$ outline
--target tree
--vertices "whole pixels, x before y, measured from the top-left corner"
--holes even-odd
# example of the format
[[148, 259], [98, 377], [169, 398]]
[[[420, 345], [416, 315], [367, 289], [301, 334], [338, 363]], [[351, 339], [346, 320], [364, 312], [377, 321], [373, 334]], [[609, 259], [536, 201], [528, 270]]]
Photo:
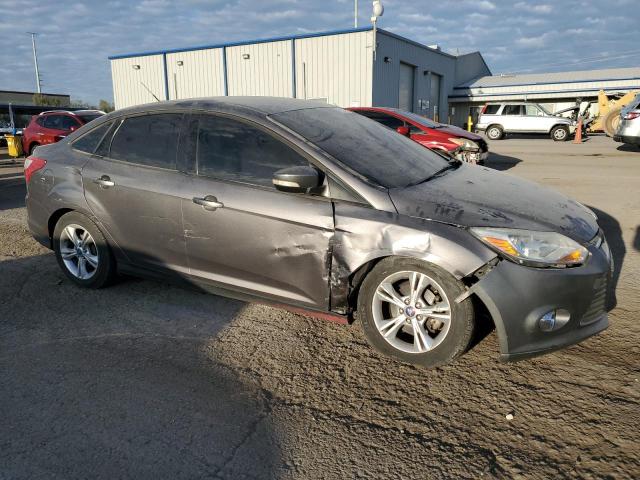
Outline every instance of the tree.
[[38, 93], [33, 95], [33, 103], [38, 106], [44, 106], [61, 107], [65, 106], [65, 105], [61, 98], [56, 97], [52, 97]]
[[115, 109], [114, 105], [108, 101], [103, 99], [99, 100], [99, 105], [98, 109], [103, 111], [107, 113], [114, 111]]

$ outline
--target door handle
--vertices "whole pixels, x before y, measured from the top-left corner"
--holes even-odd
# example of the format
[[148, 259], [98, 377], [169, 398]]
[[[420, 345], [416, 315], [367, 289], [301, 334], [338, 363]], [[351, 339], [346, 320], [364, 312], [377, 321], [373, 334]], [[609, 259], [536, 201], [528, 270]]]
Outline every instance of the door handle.
[[99, 178], [94, 179], [93, 182], [103, 188], [108, 188], [113, 186], [116, 184], [112, 181], [111, 181], [110, 177], [106, 175], [104, 175]]
[[206, 210], [210, 211], [214, 211], [218, 208], [223, 208], [224, 204], [218, 201], [216, 197], [211, 195], [208, 195], [203, 198], [196, 197], [192, 198], [194, 203], [202, 206]]

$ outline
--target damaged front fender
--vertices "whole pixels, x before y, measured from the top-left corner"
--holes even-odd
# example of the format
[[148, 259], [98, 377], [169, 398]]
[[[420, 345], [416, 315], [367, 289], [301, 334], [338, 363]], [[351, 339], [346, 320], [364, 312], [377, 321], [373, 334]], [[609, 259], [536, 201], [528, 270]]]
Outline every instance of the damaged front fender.
[[335, 234], [331, 243], [332, 261], [330, 284], [331, 309], [338, 313], [349, 313], [349, 293], [354, 286], [350, 283], [351, 275], [370, 261], [390, 256], [399, 256], [416, 258], [433, 264], [447, 271], [459, 279], [469, 275], [497, 256], [497, 255], [460, 227], [368, 208], [346, 203], [335, 203]]

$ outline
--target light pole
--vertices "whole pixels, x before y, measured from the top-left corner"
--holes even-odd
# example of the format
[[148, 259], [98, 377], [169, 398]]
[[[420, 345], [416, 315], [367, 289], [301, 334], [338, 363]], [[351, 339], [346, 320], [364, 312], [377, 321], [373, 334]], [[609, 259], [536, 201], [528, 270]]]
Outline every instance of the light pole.
[[371, 18], [371, 21], [373, 25], [373, 57], [374, 61], [376, 60], [377, 40], [376, 38], [377, 34], [377, 24], [378, 18], [382, 16], [384, 12], [384, 8], [380, 0], [373, 0], [373, 14]]
[[39, 95], [41, 92], [41, 82], [40, 78], [39, 73], [36, 48], [35, 37], [38, 34], [34, 32], [26, 32], [31, 35], [33, 52], [35, 72], [37, 92]]
[[354, 28], [358, 29], [358, 0], [354, 0]]

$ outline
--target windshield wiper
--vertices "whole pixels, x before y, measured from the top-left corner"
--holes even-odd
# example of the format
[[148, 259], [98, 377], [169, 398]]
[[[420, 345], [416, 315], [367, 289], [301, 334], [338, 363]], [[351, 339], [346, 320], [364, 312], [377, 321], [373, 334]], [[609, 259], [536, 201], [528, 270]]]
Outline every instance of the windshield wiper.
[[457, 169], [463, 162], [457, 159], [451, 159], [448, 161], [448, 165], [435, 172], [435, 173], [424, 179], [417, 182], [411, 183], [405, 187], [412, 187], [429, 181], [439, 176], [448, 171], [453, 169]]

